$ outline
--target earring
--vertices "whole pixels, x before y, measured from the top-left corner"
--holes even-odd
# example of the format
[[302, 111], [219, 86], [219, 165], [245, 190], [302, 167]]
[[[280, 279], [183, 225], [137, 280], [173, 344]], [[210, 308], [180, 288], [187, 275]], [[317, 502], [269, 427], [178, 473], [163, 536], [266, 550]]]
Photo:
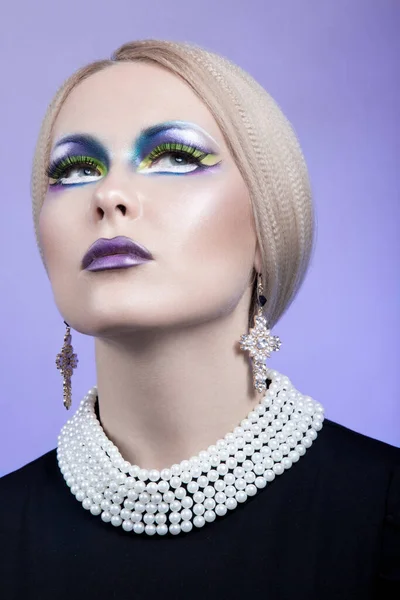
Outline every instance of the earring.
[[78, 361], [77, 355], [73, 352], [73, 348], [71, 344], [71, 337], [70, 326], [64, 321], [67, 329], [64, 338], [64, 343], [61, 351], [58, 355], [57, 353], [56, 362], [57, 369], [61, 371], [63, 378], [63, 400], [65, 408], [68, 410], [71, 405], [71, 377], [73, 373], [73, 369], [77, 367]]
[[267, 368], [265, 364], [265, 358], [269, 358], [272, 351], [278, 351], [281, 345], [281, 341], [279, 337], [270, 335], [270, 330], [267, 329], [267, 321], [263, 314], [262, 308], [266, 302], [262, 285], [261, 274], [258, 273], [257, 289], [258, 311], [254, 319], [254, 327], [250, 329], [249, 334], [242, 335], [240, 341], [240, 349], [248, 351], [253, 363], [253, 383], [255, 388], [258, 392], [262, 392], [266, 390], [266, 384]]

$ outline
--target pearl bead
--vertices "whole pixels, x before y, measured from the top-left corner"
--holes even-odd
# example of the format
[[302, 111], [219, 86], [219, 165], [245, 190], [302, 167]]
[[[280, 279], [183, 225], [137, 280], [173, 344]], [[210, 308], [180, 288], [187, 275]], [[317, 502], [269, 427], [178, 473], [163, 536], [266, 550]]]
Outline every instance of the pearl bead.
[[172, 524], [169, 526], [169, 530], [172, 535], [177, 535], [180, 533], [181, 529], [180, 525], [178, 524]]
[[123, 521], [122, 526], [125, 531], [132, 531], [133, 527], [133, 523], [131, 521], [125, 520], [127, 521]]
[[171, 511], [179, 511], [181, 508], [181, 502], [177, 500], [173, 500], [175, 501], [171, 502], [169, 507]]
[[246, 486], [246, 483], [244, 479], [237, 479], [234, 484], [237, 490], [244, 490]]
[[194, 518], [193, 522], [194, 526], [199, 528], [204, 526], [205, 522], [205, 520], [203, 516], [198, 515]]
[[154, 481], [147, 484], [146, 488], [147, 492], [151, 495], [157, 493], [158, 491], [158, 486], [156, 482]]
[[[155, 482], [159, 480], [160, 476], [159, 470], [153, 469], [149, 471], [149, 478], [151, 482]], [[153, 491], [152, 493], [154, 493]]]
[[168, 526], [164, 524], [161, 524], [156, 527], [156, 530], [159, 535], [164, 535], [168, 533]]
[[247, 495], [245, 491], [241, 490], [236, 493], [235, 497], [237, 501], [237, 502], [242, 503], [246, 501], [247, 499]]
[[201, 503], [203, 502], [205, 498], [205, 494], [202, 492], [196, 492], [193, 496], [193, 501], [196, 503]]
[[199, 487], [197, 483], [198, 482], [192, 481], [187, 485], [187, 490], [191, 493], [193, 494], [198, 491]]
[[257, 492], [257, 488], [255, 485], [251, 484], [250, 484], [246, 486], [245, 491], [248, 497], [249, 496], [254, 496]]
[[156, 523], [158, 524], [162, 524], [166, 523], [167, 518], [165, 514], [156, 514], [155, 519]]
[[[146, 492], [142, 492], [139, 496], [139, 502], [146, 504], [150, 502], [150, 495]], [[113, 501], [115, 501], [114, 498]]]
[[226, 500], [226, 494], [223, 492], [219, 492], [215, 495], [215, 499], [217, 503], [224, 503]]
[[136, 522], [135, 524], [134, 522], [133, 528], [134, 532], [139, 534], [143, 533], [143, 532], [145, 528], [144, 524], [141, 522]]
[[153, 524], [155, 519], [154, 515], [147, 513], [145, 515], [144, 513], [143, 521], [147, 524]]
[[235, 498], [231, 497], [229, 499], [228, 497], [225, 504], [228, 509], [231, 510], [235, 509], [237, 505], [237, 501]]
[[169, 504], [174, 501], [175, 497], [174, 493], [172, 491], [168, 491], [163, 495], [163, 499], [165, 503]]
[[133, 512], [131, 516], [132, 523], [133, 522], [140, 522], [142, 517], [141, 518], [141, 514], [137, 512]]
[[179, 523], [180, 519], [181, 521], [181, 517], [180, 513], [176, 512], [172, 512], [169, 517], [170, 522], [173, 523]]
[[189, 496], [184, 496], [186, 497], [182, 499], [181, 504], [184, 509], [189, 508], [191, 508], [193, 505], [193, 499]]
[[181, 514], [182, 520], [189, 520], [191, 519], [193, 514], [191, 510], [189, 509], [184, 509]]
[[225, 489], [226, 485], [224, 481], [222, 480], [217, 480], [215, 483], [214, 487], [217, 492], [221, 492]]
[[120, 515], [123, 520], [127, 520], [130, 519], [132, 512], [132, 511], [125, 508], [121, 510]]
[[181, 523], [181, 530], [186, 533], [190, 532], [192, 530], [193, 526], [192, 522], [188, 520], [186, 520]]
[[197, 515], [201, 515], [205, 512], [205, 508], [203, 504], [194, 504], [193, 509], [193, 513]]
[[207, 510], [213, 510], [216, 504], [216, 500], [215, 502], [214, 498], [206, 498], [204, 502], [204, 505]]
[[225, 482], [228, 486], [233, 484], [234, 483], [236, 478], [235, 477], [233, 474], [229, 473], [226, 476], [225, 474], [224, 480]]
[[68, 487], [85, 510], [116, 527], [121, 526], [124, 531], [138, 534], [159, 535], [186, 533], [212, 522], [256, 494], [300, 459], [316, 440], [324, 420], [324, 408], [321, 404], [296, 390], [288, 378], [274, 370], [266, 369], [266, 375], [272, 382], [260, 402], [233, 430], [198, 454], [164, 469], [144, 469], [125, 460], [116, 446], [107, 437], [96, 416], [97, 388], [93, 387], [84, 397], [75, 414], [62, 428], [58, 437], [57, 458], [60, 471]]
[[218, 516], [224, 516], [227, 512], [227, 507], [224, 505], [226, 504], [217, 504], [215, 508], [215, 511]]
[[166, 481], [162, 480], [158, 482], [157, 486], [160, 493], [164, 493], [168, 491], [169, 489], [169, 483]]
[[257, 477], [255, 480], [255, 484], [258, 489], [261, 489], [265, 487], [266, 485], [266, 480], [262, 477]]
[[269, 469], [265, 471], [264, 476], [264, 477], [267, 482], [270, 482], [274, 480], [275, 478], [275, 472], [272, 470]]
[[141, 469], [138, 476], [141, 481], [146, 481], [148, 477], [148, 470], [146, 469]]
[[206, 522], [213, 522], [216, 518], [216, 514], [213, 510], [209, 510], [204, 513], [204, 518]]
[[161, 475], [160, 475], [163, 480], [169, 480], [171, 477], [172, 476], [171, 471], [170, 469], [164, 469], [161, 471]]

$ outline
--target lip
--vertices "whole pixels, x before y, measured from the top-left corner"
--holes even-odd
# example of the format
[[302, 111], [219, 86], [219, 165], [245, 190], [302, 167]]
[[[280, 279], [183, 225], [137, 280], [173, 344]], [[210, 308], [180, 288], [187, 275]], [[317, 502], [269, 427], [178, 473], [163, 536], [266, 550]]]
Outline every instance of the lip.
[[82, 269], [92, 271], [96, 271], [108, 269], [128, 268], [137, 265], [153, 260], [153, 257], [147, 248], [125, 236], [118, 236], [113, 238], [101, 238], [95, 241], [90, 247], [82, 259]]

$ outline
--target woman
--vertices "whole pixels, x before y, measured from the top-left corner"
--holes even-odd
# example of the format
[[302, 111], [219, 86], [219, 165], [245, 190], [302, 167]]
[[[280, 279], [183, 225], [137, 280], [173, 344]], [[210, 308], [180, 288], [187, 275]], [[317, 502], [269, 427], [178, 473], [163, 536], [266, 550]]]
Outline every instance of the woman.
[[122, 45], [110, 61], [100, 61], [80, 70], [63, 85], [47, 111], [36, 148], [32, 179], [33, 213], [38, 244], [66, 330], [63, 348], [55, 360], [63, 378], [64, 406], [71, 407], [71, 377], [78, 361], [72, 347], [71, 328], [95, 337], [97, 381], [60, 433], [57, 448], [0, 480], [2, 505], [0, 597], [8, 598], [158, 598], [242, 598], [246, 595], [270, 598], [395, 598], [400, 588], [399, 547], [399, 449], [349, 430], [325, 418], [322, 404], [297, 390], [286, 376], [266, 367], [265, 360], [281, 343], [270, 331], [296, 296], [306, 273], [313, 245], [313, 214], [307, 171], [295, 135], [274, 101], [251, 77], [225, 59], [191, 45], [149, 40]]

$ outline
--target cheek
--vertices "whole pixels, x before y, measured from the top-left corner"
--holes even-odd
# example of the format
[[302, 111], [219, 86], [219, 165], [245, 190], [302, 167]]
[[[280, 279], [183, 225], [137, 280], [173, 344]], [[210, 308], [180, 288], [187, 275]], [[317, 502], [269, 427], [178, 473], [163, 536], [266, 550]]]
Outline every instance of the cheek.
[[195, 176], [180, 189], [175, 202], [170, 204], [174, 208], [166, 214], [169, 222], [165, 229], [173, 232], [172, 246], [174, 250], [193, 264], [207, 262], [209, 267], [211, 263], [215, 266], [220, 264], [227, 268], [249, 267], [254, 259], [256, 240], [252, 210], [247, 189], [239, 173], [231, 172], [223, 175], [199, 175], [197, 182]]
[[39, 236], [46, 266], [52, 280], [61, 272], [65, 273], [68, 268], [68, 264], [74, 260], [74, 244], [71, 243], [71, 232], [74, 232], [74, 239], [76, 242], [77, 223], [79, 222], [73, 210], [67, 209], [67, 203], [57, 201], [57, 192], [48, 192], [44, 201], [39, 218]]

